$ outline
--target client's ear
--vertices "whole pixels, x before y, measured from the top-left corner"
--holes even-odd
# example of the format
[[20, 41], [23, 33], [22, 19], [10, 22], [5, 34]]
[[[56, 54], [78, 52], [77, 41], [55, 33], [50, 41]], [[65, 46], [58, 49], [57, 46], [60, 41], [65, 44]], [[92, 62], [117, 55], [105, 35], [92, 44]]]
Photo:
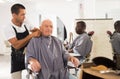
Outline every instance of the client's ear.
[[40, 28], [41, 35], [42, 33], [42, 28], [43, 30], [42, 26], [38, 27]]
[[42, 29], [42, 26], [39, 27], [41, 32]]

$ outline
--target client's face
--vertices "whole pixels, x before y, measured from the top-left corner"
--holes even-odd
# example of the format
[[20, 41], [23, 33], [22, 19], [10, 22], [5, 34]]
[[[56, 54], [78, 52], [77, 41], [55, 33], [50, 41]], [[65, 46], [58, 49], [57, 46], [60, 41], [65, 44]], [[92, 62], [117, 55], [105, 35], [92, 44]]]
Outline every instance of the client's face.
[[43, 22], [41, 27], [41, 31], [43, 36], [51, 36], [52, 34], [53, 29], [53, 25], [51, 21], [47, 20]]

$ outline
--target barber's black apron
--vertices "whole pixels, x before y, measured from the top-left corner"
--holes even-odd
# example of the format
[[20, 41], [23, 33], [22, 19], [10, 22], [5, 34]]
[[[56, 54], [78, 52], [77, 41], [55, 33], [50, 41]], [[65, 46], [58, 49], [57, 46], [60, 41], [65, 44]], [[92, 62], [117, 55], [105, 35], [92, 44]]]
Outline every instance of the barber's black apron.
[[[24, 50], [27, 45], [25, 45], [25, 46], [17, 50], [13, 47], [11, 46], [12, 53], [11, 54], [11, 73], [23, 70], [24, 68], [25, 70], [25, 55], [23, 54]], [[28, 37], [29, 33], [25, 25], [24, 24], [24, 29], [25, 27], [26, 31], [21, 33], [17, 33], [17, 30], [13, 27], [14, 30], [16, 34], [16, 38], [19, 40], [24, 39], [27, 35]]]

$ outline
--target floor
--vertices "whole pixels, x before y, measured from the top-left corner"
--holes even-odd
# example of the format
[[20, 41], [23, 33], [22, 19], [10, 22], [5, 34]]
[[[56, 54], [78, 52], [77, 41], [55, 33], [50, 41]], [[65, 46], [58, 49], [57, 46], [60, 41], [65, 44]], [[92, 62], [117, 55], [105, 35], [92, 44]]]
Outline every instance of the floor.
[[[1, 69], [0, 74], [0, 79], [11, 79], [10, 70], [10, 66], [11, 68], [10, 63], [10, 55], [1, 55], [0, 53], [0, 71]], [[23, 75], [23, 79], [26, 79], [26, 75], [24, 75], [28, 73], [24, 70], [22, 74]]]

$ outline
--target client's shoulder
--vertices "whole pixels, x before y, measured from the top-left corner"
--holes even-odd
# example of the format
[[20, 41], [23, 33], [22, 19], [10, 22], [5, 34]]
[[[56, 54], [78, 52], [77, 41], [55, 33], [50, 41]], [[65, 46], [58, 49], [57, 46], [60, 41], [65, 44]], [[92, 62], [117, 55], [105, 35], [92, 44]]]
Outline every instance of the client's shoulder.
[[58, 38], [54, 36], [51, 36], [53, 40], [54, 39], [56, 41], [60, 42], [62, 41]]

